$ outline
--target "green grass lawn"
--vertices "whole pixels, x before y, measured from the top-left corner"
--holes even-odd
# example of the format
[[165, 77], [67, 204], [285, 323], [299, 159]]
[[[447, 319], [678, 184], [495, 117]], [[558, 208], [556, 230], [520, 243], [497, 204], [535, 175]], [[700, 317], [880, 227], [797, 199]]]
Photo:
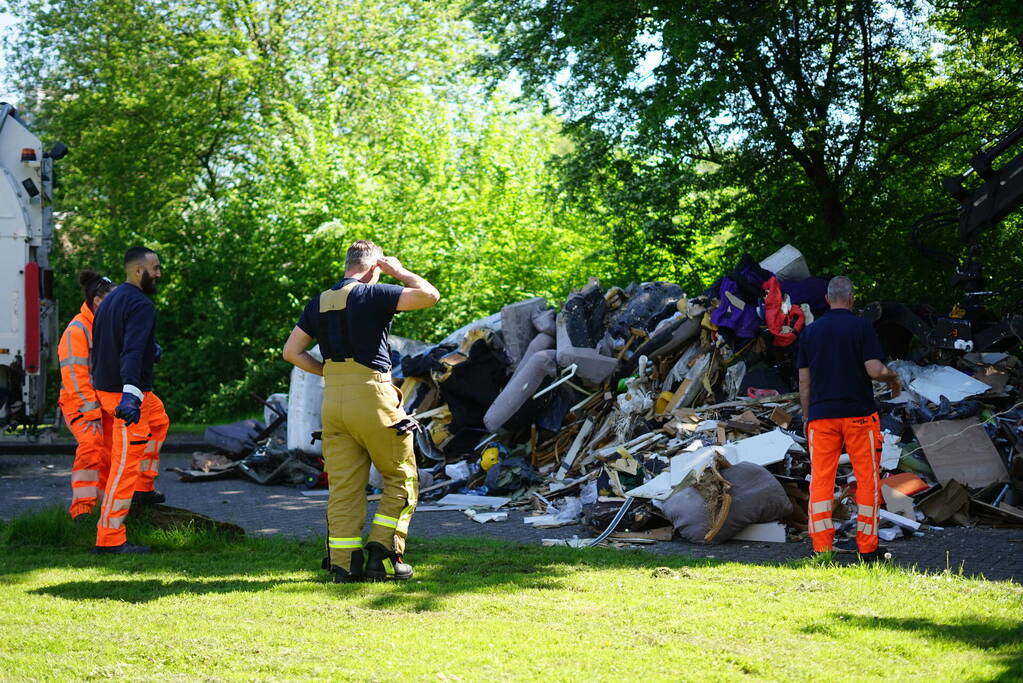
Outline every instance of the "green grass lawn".
[[1023, 588], [1014, 584], [968, 579], [952, 573], [928, 575], [886, 567], [838, 566], [807, 561], [779, 566], [744, 565], [653, 556], [639, 551], [577, 550], [474, 540], [417, 541], [414, 546], [415, 579], [401, 584], [334, 585], [319, 568], [321, 544], [271, 539], [234, 539], [187, 529], [166, 531], [135, 525], [133, 539], [155, 546], [150, 556], [93, 556], [91, 530], [73, 527], [57, 509], [13, 521], [0, 530], [0, 678], [4, 680], [381, 680], [867, 680], [983, 681], [1023, 679]]

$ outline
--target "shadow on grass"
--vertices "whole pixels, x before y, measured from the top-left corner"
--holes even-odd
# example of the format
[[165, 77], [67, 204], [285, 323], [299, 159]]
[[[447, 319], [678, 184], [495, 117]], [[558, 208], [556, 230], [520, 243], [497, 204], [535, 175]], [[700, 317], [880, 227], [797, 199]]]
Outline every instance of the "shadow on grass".
[[[417, 574], [412, 580], [385, 585], [364, 584], [332, 585], [329, 574], [318, 569], [324, 552], [323, 541], [236, 537], [193, 527], [158, 529], [137, 520], [130, 533], [133, 541], [153, 546], [150, 555], [123, 556], [92, 554], [94, 526], [73, 524], [62, 509], [54, 508], [11, 521], [0, 533], [0, 585], [22, 584], [29, 573], [54, 569], [90, 569], [103, 577], [90, 581], [75, 581], [35, 588], [33, 592], [70, 600], [122, 600], [140, 604], [172, 595], [256, 592], [274, 589], [328, 593], [343, 602], [356, 598], [370, 609], [440, 610], [460, 595], [486, 593], [507, 595], [511, 599], [525, 591], [561, 590], [569, 586], [569, 577], [586, 568], [615, 572], [649, 571], [652, 577], [667, 579], [686, 578], [692, 569], [722, 565], [724, 561], [673, 555], [655, 555], [639, 550], [549, 548], [487, 539], [452, 539], [417, 541], [413, 559]], [[800, 570], [820, 564], [813, 558], [769, 566]], [[902, 572], [911, 571], [892, 566], [885, 571]]]
[[[939, 623], [923, 618], [876, 617], [848, 614], [834, 614], [830, 617], [836, 626], [844, 627], [853, 626], [865, 630], [908, 632], [925, 639], [955, 642], [991, 653], [993, 657], [1005, 670], [987, 681], [1016, 682], [1023, 680], [1023, 625], [1020, 621], [994, 620], [989, 621], [967, 620], [950, 623]], [[804, 627], [804, 632], [820, 632], [820, 625]], [[928, 647], [923, 642], [920, 647]]]
[[382, 584], [333, 585], [330, 574], [318, 569], [325, 550], [322, 541], [258, 537], [235, 537], [199, 528], [156, 529], [137, 519], [129, 532], [132, 542], [150, 545], [154, 551], [145, 555], [93, 555], [94, 529], [90, 524], [73, 524], [62, 509], [54, 508], [13, 520], [0, 532], [0, 585], [17, 585], [29, 580], [29, 574], [55, 569], [82, 569], [101, 574], [96, 579], [47, 584], [31, 592], [73, 601], [118, 600], [141, 604], [169, 596], [277, 590], [328, 593], [340, 601], [358, 601], [370, 609], [442, 610], [448, 600], [464, 594], [483, 593], [506, 594], [512, 599], [523, 591], [563, 590], [568, 576], [587, 568], [622, 571], [648, 570], [656, 576], [679, 577], [689, 568], [719, 564], [713, 560], [694, 560], [681, 556], [661, 557], [640, 551], [586, 550], [517, 545], [504, 541], [476, 539], [447, 539], [416, 542], [415, 558], [416, 575], [411, 581]]
[[71, 600], [116, 600], [134, 604], [144, 603], [170, 596], [184, 594], [223, 594], [237, 592], [256, 592], [270, 589], [283, 584], [300, 580], [252, 580], [238, 579], [205, 581], [195, 580], [183, 580], [137, 579], [135, 580], [105, 580], [68, 582], [29, 591], [33, 594], [46, 595]]

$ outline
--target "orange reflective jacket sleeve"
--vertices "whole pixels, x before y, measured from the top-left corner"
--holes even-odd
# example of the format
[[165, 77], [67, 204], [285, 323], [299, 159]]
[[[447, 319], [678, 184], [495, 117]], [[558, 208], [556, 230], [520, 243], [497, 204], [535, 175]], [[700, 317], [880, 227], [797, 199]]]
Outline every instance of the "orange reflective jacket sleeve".
[[91, 322], [80, 315], [73, 319], [61, 338], [58, 347], [58, 355], [62, 382], [60, 402], [70, 412], [79, 411], [87, 421], [101, 418], [100, 405], [90, 377]]

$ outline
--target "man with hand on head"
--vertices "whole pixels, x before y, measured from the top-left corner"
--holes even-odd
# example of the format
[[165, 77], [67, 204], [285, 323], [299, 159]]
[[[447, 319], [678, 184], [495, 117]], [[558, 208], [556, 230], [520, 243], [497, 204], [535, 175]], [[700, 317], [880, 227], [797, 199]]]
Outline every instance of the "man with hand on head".
[[[391, 382], [388, 334], [394, 313], [431, 307], [441, 298], [437, 289], [423, 278], [404, 268], [397, 258], [385, 257], [379, 245], [360, 239], [347, 250], [344, 277], [330, 289], [310, 299], [284, 347], [282, 358], [305, 371], [325, 377], [322, 410], [324, 464], [328, 477], [327, 538], [328, 554], [323, 567], [333, 573], [335, 583], [348, 583], [368, 579], [409, 579], [414, 571], [404, 560], [406, 535], [418, 497], [418, 476], [410, 427], [416, 424], [403, 410], [401, 394]], [[383, 476], [384, 485], [377, 511], [373, 519], [364, 552], [361, 534], [366, 515], [366, 490], [371, 462]], [[377, 284], [381, 273], [391, 276], [405, 286]], [[318, 361], [306, 350], [317, 341], [324, 361]]]
[[153, 392], [153, 367], [157, 354], [155, 338], [156, 312], [149, 296], [156, 293], [157, 283], [162, 274], [159, 257], [153, 250], [143, 247], [133, 247], [125, 253], [126, 280], [105, 298], [95, 317], [92, 356], [93, 380], [103, 412], [113, 425], [104, 497], [97, 526], [96, 552], [105, 553], [148, 553], [147, 547], [127, 543], [124, 521], [133, 502], [162, 502], [162, 494], [144, 487], [155, 478], [152, 456], [166, 436], [170, 424], [162, 403]]
[[[882, 362], [884, 355], [879, 339], [870, 322], [853, 313], [854, 298], [852, 281], [839, 275], [829, 282], [826, 299], [831, 309], [800, 334], [797, 360], [800, 396], [811, 461], [811, 475], [808, 523], [813, 550], [819, 553], [833, 550], [858, 551], [862, 560], [873, 561], [883, 558], [884, 549], [878, 547], [880, 453], [883, 445], [874, 398], [872, 380], [887, 382], [894, 397], [902, 390], [899, 377]], [[836, 471], [843, 448], [849, 454], [856, 479], [857, 529], [855, 544], [833, 544], [835, 532], [832, 519]]]

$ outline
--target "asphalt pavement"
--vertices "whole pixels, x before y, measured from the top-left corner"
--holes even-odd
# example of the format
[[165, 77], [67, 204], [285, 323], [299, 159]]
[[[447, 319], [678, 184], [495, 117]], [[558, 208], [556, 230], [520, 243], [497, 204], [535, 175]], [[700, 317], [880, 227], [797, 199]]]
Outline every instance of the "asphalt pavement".
[[[245, 479], [192, 482], [182, 482], [170, 468], [189, 466], [190, 454], [171, 453], [163, 455], [157, 487], [167, 495], [166, 503], [239, 525], [252, 535], [280, 535], [305, 538], [322, 538], [327, 496], [307, 494], [296, 488], [285, 486], [261, 486]], [[903, 566], [931, 572], [950, 570], [994, 580], [1007, 580], [1023, 583], [1023, 529], [1008, 529], [948, 527], [943, 531], [928, 531], [921, 536], [896, 540], [888, 545], [895, 562]], [[66, 453], [10, 453], [0, 456], [0, 520], [8, 520], [36, 509], [69, 504], [72, 456]], [[580, 525], [538, 530], [522, 522], [524, 512], [511, 510], [507, 521], [480, 524], [458, 511], [423, 511], [416, 514], [410, 528], [409, 556], [414, 556], [416, 538], [463, 537], [495, 538], [523, 544], [538, 544], [545, 538], [593, 537], [593, 531]], [[808, 541], [783, 543], [730, 542], [713, 545], [699, 545], [677, 540], [639, 547], [650, 552], [747, 563], [778, 563], [811, 555]]]

